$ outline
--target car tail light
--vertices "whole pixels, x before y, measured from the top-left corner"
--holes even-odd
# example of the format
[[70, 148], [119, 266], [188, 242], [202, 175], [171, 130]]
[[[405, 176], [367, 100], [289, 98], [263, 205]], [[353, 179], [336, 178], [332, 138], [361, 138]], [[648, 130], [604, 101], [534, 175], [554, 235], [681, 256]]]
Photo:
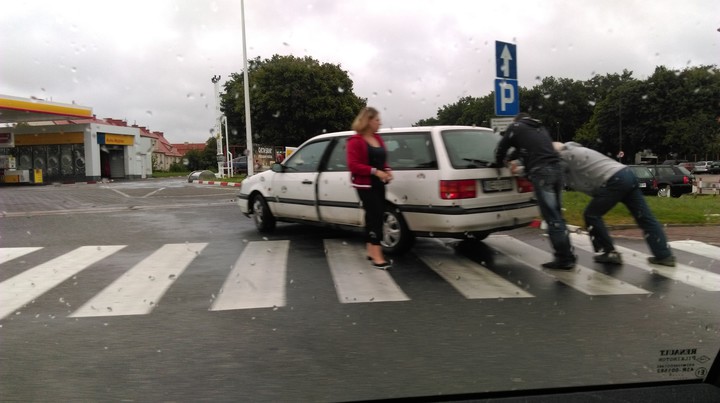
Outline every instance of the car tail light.
[[475, 198], [477, 194], [476, 185], [476, 180], [440, 180], [440, 195], [441, 199], [460, 199]]
[[653, 179], [652, 183], [652, 187], [655, 189], [657, 189], [658, 186], [657, 181], [656, 179]]
[[689, 177], [685, 176], [683, 176], [683, 183], [685, 184], [689, 184], [690, 182]]
[[522, 177], [517, 177], [516, 180], [518, 191], [520, 193], [533, 192], [534, 189], [531, 181], [526, 178]]

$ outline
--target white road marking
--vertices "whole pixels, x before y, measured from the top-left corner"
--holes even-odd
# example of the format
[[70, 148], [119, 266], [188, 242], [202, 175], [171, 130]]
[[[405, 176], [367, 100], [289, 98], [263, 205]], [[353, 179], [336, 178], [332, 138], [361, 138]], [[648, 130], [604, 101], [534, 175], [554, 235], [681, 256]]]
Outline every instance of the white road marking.
[[56, 258], [34, 267], [0, 283], [0, 320], [20, 308], [89, 266], [124, 248], [126, 245], [111, 245], [109, 246], [83, 246]]
[[239, 257], [224, 283], [210, 310], [213, 311], [243, 309], [280, 307], [286, 305], [286, 279], [287, 263], [290, 241], [285, 240], [277, 241], [249, 242]]
[[669, 242], [671, 248], [681, 250], [692, 253], [707, 257], [713, 259], [720, 260], [720, 247], [697, 241], [691, 240], [685, 240], [681, 241], [675, 241]]
[[325, 239], [324, 243], [328, 261], [340, 303], [354, 303], [400, 301], [411, 300], [399, 287], [393, 279], [389, 271], [372, 268], [371, 263], [367, 260], [364, 246], [356, 243], [351, 244], [344, 241], [332, 239]]
[[188, 243], [184, 244], [166, 244], [132, 268], [69, 316], [74, 317], [117, 316], [124, 315], [143, 315], [152, 311], [172, 283], [178, 278], [197, 255], [206, 247], [207, 243]]
[[5, 263], [9, 261], [22, 256], [33, 252], [37, 250], [42, 249], [41, 247], [10, 247], [6, 248], [0, 248], [0, 264]]
[[[646, 271], [657, 274], [708, 291], [720, 291], [720, 275], [707, 271], [683, 264], [677, 263], [675, 267], [671, 267], [656, 265], [652, 265], [647, 262], [648, 255], [635, 250], [619, 246], [616, 246], [616, 250], [622, 254], [623, 263], [632, 265]], [[588, 235], [571, 234], [571, 240], [574, 246], [590, 251], [594, 251]]]
[[578, 264], [573, 270], [547, 270], [542, 268], [541, 264], [554, 258], [552, 254], [506, 235], [494, 235], [487, 238], [484, 242], [493, 248], [514, 259], [524, 263], [545, 274], [556, 278], [565, 284], [579, 291], [589, 295], [615, 295], [638, 294], [649, 294], [650, 292], [588, 268]]
[[464, 296], [469, 299], [524, 298], [534, 297], [533, 295], [512, 283], [504, 279], [495, 273], [467, 258], [457, 255], [454, 250], [443, 245], [439, 243], [431, 248], [418, 248], [414, 253], [427, 265], [449, 283]]

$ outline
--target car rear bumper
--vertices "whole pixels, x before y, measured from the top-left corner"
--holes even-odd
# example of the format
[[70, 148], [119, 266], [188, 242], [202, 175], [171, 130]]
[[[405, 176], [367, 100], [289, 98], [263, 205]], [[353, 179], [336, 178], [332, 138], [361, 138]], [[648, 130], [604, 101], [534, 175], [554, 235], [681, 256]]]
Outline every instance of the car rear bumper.
[[409, 229], [419, 235], [464, 237], [475, 232], [483, 232], [504, 230], [528, 225], [540, 215], [537, 205], [533, 202], [492, 208], [476, 209], [444, 208], [432, 207], [425, 209], [410, 209], [400, 206]]

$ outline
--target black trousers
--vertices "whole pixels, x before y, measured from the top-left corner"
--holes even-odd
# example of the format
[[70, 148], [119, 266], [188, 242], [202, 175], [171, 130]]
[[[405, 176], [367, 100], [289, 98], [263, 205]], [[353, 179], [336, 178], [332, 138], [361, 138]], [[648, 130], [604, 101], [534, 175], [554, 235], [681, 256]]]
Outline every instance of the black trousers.
[[385, 206], [385, 185], [373, 184], [371, 188], [367, 189], [362, 189], [356, 188], [357, 192], [362, 203], [365, 214], [365, 241], [375, 245], [380, 245], [383, 235], [383, 217]]

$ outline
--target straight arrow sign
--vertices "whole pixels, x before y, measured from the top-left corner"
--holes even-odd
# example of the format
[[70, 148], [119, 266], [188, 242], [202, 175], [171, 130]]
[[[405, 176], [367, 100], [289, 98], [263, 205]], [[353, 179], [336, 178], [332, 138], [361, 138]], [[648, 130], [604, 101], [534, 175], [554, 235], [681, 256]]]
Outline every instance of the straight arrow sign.
[[500, 78], [513, 79], [513, 80], [517, 79], [517, 64], [516, 45], [504, 42], [496, 41], [496, 76]]

